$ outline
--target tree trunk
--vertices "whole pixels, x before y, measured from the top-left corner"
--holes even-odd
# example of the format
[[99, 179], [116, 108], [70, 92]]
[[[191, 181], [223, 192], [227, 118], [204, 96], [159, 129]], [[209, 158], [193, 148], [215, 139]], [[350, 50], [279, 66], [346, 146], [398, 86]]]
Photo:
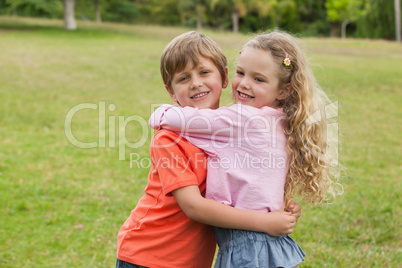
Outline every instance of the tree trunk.
[[274, 23], [274, 29], [275, 31], [279, 30], [279, 20], [278, 16], [275, 16]]
[[342, 24], [341, 35], [342, 39], [346, 39], [346, 31], [347, 25], [351, 22], [348, 20], [346, 20], [342, 22]]
[[239, 29], [239, 11], [237, 9], [233, 9], [232, 12], [232, 19], [233, 31], [234, 33], [238, 33]]
[[202, 28], [202, 12], [201, 7], [198, 3], [197, 8], [197, 30], [201, 30]]
[[338, 25], [335, 23], [331, 23], [331, 29], [330, 36], [333, 37], [337, 37], [338, 35]]
[[201, 21], [200, 17], [197, 16], [197, 30], [201, 30], [202, 28], [202, 19]]
[[77, 28], [76, 25], [75, 16], [74, 12], [75, 0], [64, 0], [64, 28], [67, 30], [74, 30]]
[[396, 40], [397, 42], [401, 42], [401, 25], [400, 8], [400, 0], [396, 0], [394, 1], [395, 9], [395, 18]]
[[95, 0], [95, 9], [96, 21], [99, 25], [102, 22], [101, 17], [101, 13], [99, 0]]

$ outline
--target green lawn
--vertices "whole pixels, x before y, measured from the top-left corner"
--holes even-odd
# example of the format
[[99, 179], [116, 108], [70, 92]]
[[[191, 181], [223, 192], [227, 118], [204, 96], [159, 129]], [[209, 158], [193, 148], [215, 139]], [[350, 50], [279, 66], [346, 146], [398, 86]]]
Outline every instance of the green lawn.
[[[150, 114], [152, 105], [171, 101], [164, 89], [159, 72], [159, 57], [166, 44], [174, 37], [188, 29], [150, 26], [134, 26], [106, 24], [79, 23], [79, 30], [72, 32], [63, 31], [61, 21], [0, 17], [0, 267], [114, 267], [115, 261], [117, 232], [141, 196], [147, 181], [148, 168], [137, 168], [135, 163], [130, 161], [130, 154], [135, 155], [145, 167], [148, 162], [148, 146], [152, 134], [144, 125]], [[402, 206], [401, 202], [402, 114], [402, 45], [385, 41], [322, 39], [303, 39], [318, 81], [334, 100], [339, 101], [339, 123], [342, 141], [340, 159], [348, 171], [342, 181], [345, 193], [330, 206], [313, 208], [304, 204], [302, 217], [293, 235], [308, 255], [300, 267], [400, 267], [402, 263], [401, 240]], [[230, 62], [229, 71], [233, 75], [236, 57], [242, 45], [250, 36], [204, 31], [222, 46]], [[87, 144], [96, 142], [96, 148], [83, 149], [73, 145], [66, 136], [65, 128], [66, 116], [71, 114], [73, 139]], [[231, 104], [229, 91], [225, 89], [222, 104]], [[86, 108], [72, 115], [71, 110], [78, 105]], [[141, 144], [131, 149], [123, 143]]]

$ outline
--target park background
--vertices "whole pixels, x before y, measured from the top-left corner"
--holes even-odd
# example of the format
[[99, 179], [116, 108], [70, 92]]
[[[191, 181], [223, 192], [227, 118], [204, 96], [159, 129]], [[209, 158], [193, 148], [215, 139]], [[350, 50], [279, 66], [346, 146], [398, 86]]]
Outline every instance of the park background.
[[[142, 194], [147, 182], [149, 143], [153, 133], [144, 125], [155, 105], [172, 102], [163, 86], [159, 72], [159, 58], [163, 49], [172, 38], [191, 29], [198, 29], [215, 40], [223, 49], [229, 60], [229, 74], [233, 75], [237, 57], [242, 46], [255, 32], [272, 30], [276, 27], [293, 33], [300, 37], [318, 82], [339, 106], [340, 161], [345, 168], [342, 184], [345, 192], [329, 206], [313, 207], [303, 203], [303, 215], [292, 236], [308, 254], [300, 267], [400, 267], [402, 262], [401, 201], [402, 50], [401, 43], [396, 42], [394, 1], [347, 0], [317, 1], [304, 0], [284, 1], [127, 1], [121, 0], [75, 1], [75, 30], [65, 30], [62, 0], [0, 0], [0, 267], [113, 267], [115, 263], [117, 232]], [[222, 95], [222, 105], [231, 105], [230, 89]], [[239, 12], [239, 28], [233, 27], [232, 15], [234, 10]], [[71, 135], [78, 141], [94, 145], [87, 149], [75, 142]], [[65, 128], [69, 118], [72, 123], [71, 134]], [[347, 26], [345, 38], [341, 38], [342, 24]], [[262, 5], [267, 4], [269, 12], [260, 14]], [[71, 111], [78, 107], [87, 107], [76, 112], [73, 117]]]

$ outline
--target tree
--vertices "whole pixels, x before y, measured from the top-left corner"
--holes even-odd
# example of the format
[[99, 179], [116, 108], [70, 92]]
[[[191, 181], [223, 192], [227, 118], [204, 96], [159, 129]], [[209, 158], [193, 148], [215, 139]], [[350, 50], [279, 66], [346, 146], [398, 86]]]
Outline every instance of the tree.
[[249, 1], [237, 0], [211, 0], [210, 2], [210, 6], [212, 10], [216, 8], [215, 7], [219, 5], [224, 6], [229, 9], [231, 10], [231, 16], [232, 26], [233, 32], [237, 33], [239, 30], [239, 26], [240, 18], [246, 15], [247, 13], [247, 7], [246, 2], [250, 2]]
[[386, 0], [366, 0], [360, 16], [358, 18], [357, 23], [356, 21], [357, 26], [355, 35], [358, 37], [371, 38], [385, 38], [391, 40], [395, 40], [395, 10], [394, 1]]
[[255, 0], [251, 2], [252, 4], [252, 8], [256, 9], [258, 13], [259, 16], [264, 17], [271, 15], [274, 15], [276, 6], [277, 8], [278, 2], [277, 0]]
[[231, 16], [232, 18], [233, 32], [238, 33], [239, 29], [239, 25], [240, 17], [243, 17], [247, 12], [247, 8], [245, 3], [243, 2], [245, 1], [237, 0], [239, 1], [234, 0], [233, 3], [232, 14]]
[[64, 28], [67, 30], [74, 30], [77, 28], [75, 18], [75, 9], [74, 11], [75, 4], [75, 0], [64, 0]]
[[293, 0], [289, 0], [275, 1], [271, 0], [272, 6], [272, 10], [271, 8], [270, 14], [272, 17], [274, 22], [274, 26], [275, 28], [279, 28], [282, 20], [288, 16], [296, 10], [296, 6]]
[[291, 28], [298, 32], [302, 32], [306, 35], [315, 36], [320, 35], [324, 36], [328, 36], [330, 32], [330, 25], [327, 20], [327, 11], [325, 7], [325, 0], [294, 0], [296, 7], [296, 22], [291, 24]]
[[179, 9], [178, 5], [177, 0], [148, 0], [144, 1], [139, 1], [139, 5], [142, 17], [144, 22], [152, 23], [156, 23], [166, 25], [175, 25], [180, 24], [181, 21]]
[[338, 28], [339, 23], [348, 19], [348, 10], [349, 0], [326, 0], [328, 1], [324, 4], [327, 10], [327, 19], [331, 24], [331, 35], [332, 37], [337, 36]]
[[183, 24], [188, 25], [186, 24], [194, 25], [194, 16], [196, 19], [196, 28], [198, 29], [202, 29], [203, 24], [203, 20], [206, 20], [206, 14], [207, 4], [206, 0], [199, 0], [191, 1], [185, 0], [181, 0], [179, 1], [178, 2], [178, 12], [179, 10], [181, 20]]
[[94, 0], [95, 8], [95, 15], [96, 21], [97, 23], [101, 23], [102, 21], [101, 16], [100, 1], [101, 0]]
[[16, 15], [21, 16], [46, 17], [44, 18], [60, 18], [63, 10], [62, 3], [58, 0], [0, 0], [0, 14]]
[[395, 22], [396, 38], [397, 42], [401, 42], [401, 25], [400, 8], [400, 0], [395, 0], [394, 4], [395, 14]]
[[363, 14], [367, 4], [365, 0], [328, 0], [325, 5], [327, 9], [327, 19], [331, 24], [332, 28], [331, 29], [331, 36], [335, 36], [337, 31], [337, 27], [341, 22], [341, 34], [342, 38], [346, 38], [346, 29], [347, 25], [358, 20], [359, 17]]
[[[294, 29], [293, 25], [298, 23], [298, 18], [297, 14], [298, 12], [296, 4], [294, 0], [253, 0], [248, 2], [247, 9], [249, 12], [245, 19], [249, 20], [243, 22], [250, 28], [258, 30], [262, 29], [264, 30], [268, 28], [279, 28], [283, 29], [290, 30]], [[255, 25], [251, 25], [248, 21], [254, 21]], [[255, 18], [257, 14], [257, 19]]]

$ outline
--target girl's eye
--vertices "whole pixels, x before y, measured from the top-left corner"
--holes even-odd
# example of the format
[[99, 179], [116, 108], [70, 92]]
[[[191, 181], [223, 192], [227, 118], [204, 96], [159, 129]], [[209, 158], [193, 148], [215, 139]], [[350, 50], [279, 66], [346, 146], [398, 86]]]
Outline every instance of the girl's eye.
[[258, 77], [254, 79], [258, 82], [264, 82], [264, 80], [260, 78], [259, 79]]
[[238, 71], [235, 73], [241, 76], [244, 76], [244, 73], [240, 71]]

